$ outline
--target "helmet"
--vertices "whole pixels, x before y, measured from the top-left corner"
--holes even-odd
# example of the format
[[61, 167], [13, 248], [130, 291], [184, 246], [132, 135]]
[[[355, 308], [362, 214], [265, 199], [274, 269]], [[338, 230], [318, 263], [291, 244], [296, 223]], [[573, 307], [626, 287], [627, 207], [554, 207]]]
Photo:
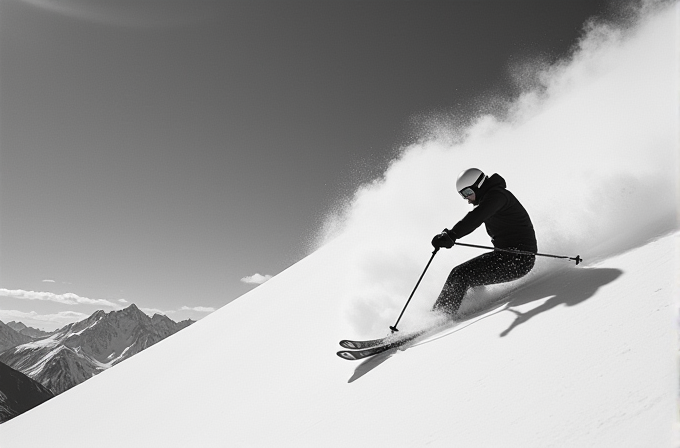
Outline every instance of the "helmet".
[[460, 173], [456, 182], [456, 190], [465, 198], [473, 193], [478, 193], [479, 189], [488, 177], [480, 170], [476, 168], [470, 168]]

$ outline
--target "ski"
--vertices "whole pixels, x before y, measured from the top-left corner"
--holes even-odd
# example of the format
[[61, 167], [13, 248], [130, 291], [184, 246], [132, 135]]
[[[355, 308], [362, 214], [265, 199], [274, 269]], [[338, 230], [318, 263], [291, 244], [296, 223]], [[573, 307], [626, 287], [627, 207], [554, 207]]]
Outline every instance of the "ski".
[[[390, 342], [384, 343], [380, 345], [370, 347], [357, 350], [346, 350], [338, 351], [337, 355], [342, 358], [348, 360], [357, 360], [369, 357], [392, 349], [397, 348], [414, 340], [428, 331], [426, 330], [416, 332], [396, 339]], [[370, 342], [381, 341], [379, 340], [372, 341], [348, 341], [351, 342]], [[383, 342], [386, 339], [392, 339], [392, 337], [383, 338]]]
[[[342, 347], [351, 350], [361, 350], [385, 345], [394, 342], [398, 342], [414, 333], [401, 334], [397, 333], [393, 333], [385, 337], [371, 340], [342, 340], [338, 343]], [[416, 334], [421, 334], [425, 332], [425, 330], [421, 331]]]
[[[338, 343], [341, 347], [352, 350], [361, 350], [385, 345], [394, 342], [400, 341], [414, 333], [393, 333], [385, 337], [371, 340], [342, 340]], [[432, 329], [451, 322], [448, 319], [432, 326]], [[417, 333], [421, 334], [429, 330], [423, 330]]]
[[339, 342], [340, 346], [347, 349], [356, 350], [364, 349], [378, 346], [383, 345], [387, 343], [392, 339], [396, 337], [395, 335], [389, 335], [385, 337], [372, 340], [364, 340], [360, 341], [350, 340], [342, 340]]

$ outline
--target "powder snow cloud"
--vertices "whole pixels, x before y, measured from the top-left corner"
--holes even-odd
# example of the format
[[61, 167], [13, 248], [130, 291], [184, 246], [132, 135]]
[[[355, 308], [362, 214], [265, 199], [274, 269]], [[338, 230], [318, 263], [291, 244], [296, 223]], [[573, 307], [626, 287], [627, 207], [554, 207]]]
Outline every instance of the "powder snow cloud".
[[[386, 327], [395, 320], [431, 253], [430, 238], [458, 221], [472, 208], [455, 193], [455, 181], [460, 170], [477, 166], [488, 174], [500, 173], [528, 211], [535, 226], [540, 252], [573, 256], [579, 254], [589, 264], [643, 244], [677, 228], [678, 143], [677, 22], [675, 11], [656, 7], [652, 2], [622, 24], [590, 22], [572, 54], [551, 65], [524, 66], [515, 76], [527, 80], [519, 84], [524, 90], [519, 96], [492, 100], [498, 112], [447, 123], [447, 117], [434, 115], [418, 142], [404, 148], [379, 179], [364, 185], [329, 215], [322, 243], [341, 244], [354, 294], [346, 299], [347, 319], [360, 333]], [[456, 247], [438, 254], [411, 304], [407, 318], [429, 310], [452, 267], [482, 252], [475, 249]], [[533, 276], [561, 266], [562, 261], [539, 259]], [[461, 242], [489, 245], [489, 238], [482, 227]], [[472, 124], [462, 127], [455, 125], [461, 122]]]

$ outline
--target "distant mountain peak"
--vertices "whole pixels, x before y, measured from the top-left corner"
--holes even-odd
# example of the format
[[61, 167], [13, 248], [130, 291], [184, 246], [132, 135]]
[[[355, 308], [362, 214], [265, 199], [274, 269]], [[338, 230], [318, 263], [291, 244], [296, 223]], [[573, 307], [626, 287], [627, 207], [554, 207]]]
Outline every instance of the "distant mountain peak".
[[114, 312], [108, 314], [121, 313], [130, 316], [135, 316], [139, 319], [145, 320], [150, 318], [147, 314], [142, 311], [133, 303], [127, 307], [121, 310]]
[[18, 332], [23, 335], [34, 339], [38, 339], [43, 338], [48, 336], [52, 333], [28, 326], [21, 322], [17, 321], [12, 321], [7, 324], [7, 326]]
[[7, 325], [12, 328], [16, 331], [20, 331], [26, 328], [28, 328], [26, 325], [21, 322], [13, 321], [7, 323]]
[[33, 341], [33, 338], [25, 335], [17, 331], [10, 326], [0, 321], [0, 352], [2, 352], [18, 345]]
[[157, 313], [152, 316], [152, 321], [173, 321], [168, 316], [164, 314]]

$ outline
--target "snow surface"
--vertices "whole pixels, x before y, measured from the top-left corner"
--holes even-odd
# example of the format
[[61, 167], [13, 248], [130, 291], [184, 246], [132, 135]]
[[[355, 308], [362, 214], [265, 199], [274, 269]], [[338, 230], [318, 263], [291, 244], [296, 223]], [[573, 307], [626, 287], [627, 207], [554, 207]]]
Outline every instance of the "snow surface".
[[[678, 349], [676, 300], [680, 294], [678, 212], [678, 5], [651, 12], [635, 27], [621, 30], [609, 24], [592, 28], [572, 57], [535, 77], [540, 86], [515, 102], [506, 121], [485, 116], [460, 134], [435, 130], [431, 139], [407, 148], [378, 181], [363, 187], [328, 222], [329, 242], [302, 261], [206, 318], [27, 413], [0, 426], [0, 446], [4, 447], [101, 447], [421, 447], [636, 447], [663, 448], [677, 445]], [[361, 364], [336, 357], [340, 338], [375, 338], [387, 334], [430, 255], [430, 236], [459, 219], [468, 208], [452, 191], [456, 173], [471, 165], [502, 174], [530, 212], [542, 252], [582, 256], [586, 262], [578, 267], [560, 260], [539, 260], [535, 273], [511, 285], [475, 290], [463, 308], [478, 320], [389, 357], [376, 357]], [[438, 254], [399, 326], [403, 331], [428, 321], [427, 313], [452, 266], [480, 252], [458, 247]], [[477, 231], [468, 242], [489, 244], [483, 231]], [[502, 298], [509, 302], [506, 308], [497, 308]]]
[[[675, 234], [592, 266], [564, 268], [511, 294], [511, 307], [525, 316], [519, 323], [514, 312], [502, 310], [458, 331], [404, 351], [370, 367], [336, 357], [337, 341], [348, 336], [339, 317], [339, 298], [343, 292], [342, 272], [317, 268], [332, 261], [338, 243], [332, 243], [235, 302], [168, 339], [0, 427], [1, 446], [40, 446], [89, 447], [94, 439], [102, 447], [200, 446], [205, 447], [245, 446], [374, 447], [438, 446], [487, 447], [672, 447], [676, 407], [677, 377], [674, 299], [678, 292], [676, 272], [679, 236]], [[54, 434], [74, 434], [69, 438], [54, 439]]]

